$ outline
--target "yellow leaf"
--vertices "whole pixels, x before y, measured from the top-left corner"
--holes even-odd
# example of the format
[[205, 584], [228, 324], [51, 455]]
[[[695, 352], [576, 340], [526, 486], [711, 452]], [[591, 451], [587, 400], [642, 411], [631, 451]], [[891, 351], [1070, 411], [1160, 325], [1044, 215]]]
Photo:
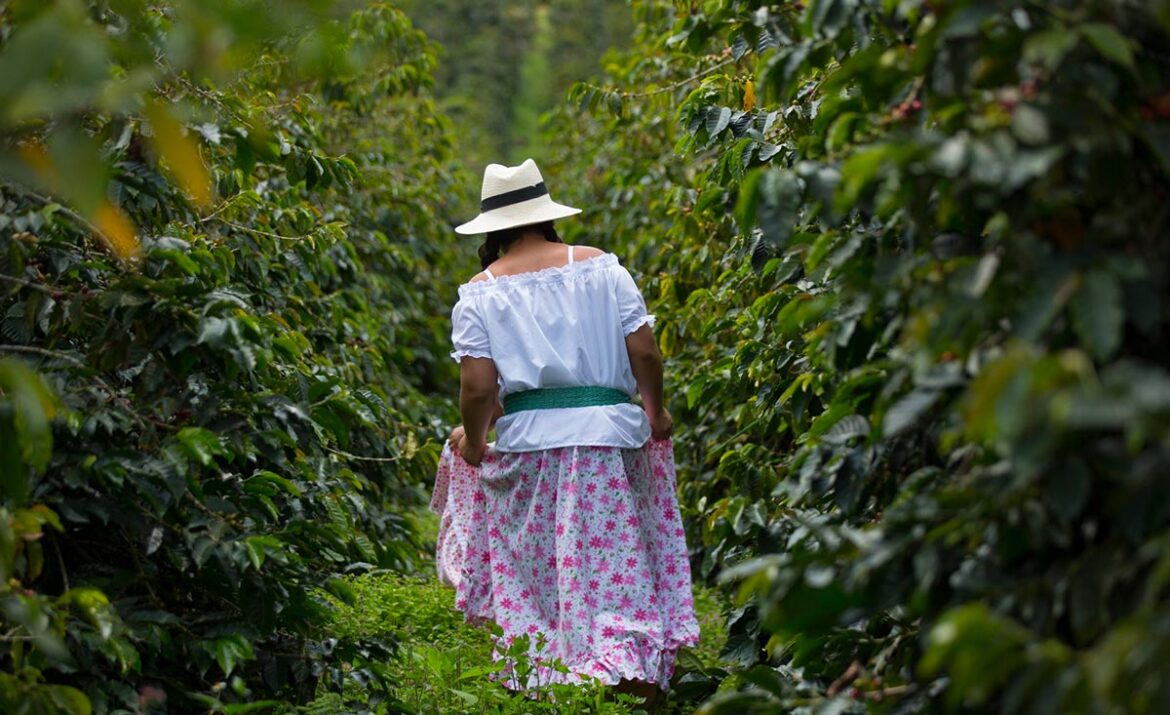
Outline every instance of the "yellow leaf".
[[19, 155], [25, 164], [47, 185], [54, 186], [58, 183], [59, 176], [43, 144], [36, 142], [29, 142], [20, 144], [18, 151]]
[[751, 111], [754, 107], [756, 103], [756, 97], [753, 83], [750, 79], [745, 82], [743, 104], [744, 111]]
[[91, 225], [91, 230], [96, 231], [104, 244], [118, 258], [127, 261], [137, 258], [140, 252], [140, 246], [134, 225], [124, 212], [103, 197], [94, 209], [92, 202], [87, 199], [87, 185], [78, 188], [76, 180], [73, 187], [64, 184], [61, 179], [67, 176], [75, 179], [76, 171], [63, 170], [41, 143], [27, 143], [19, 146], [18, 153], [22, 160], [51, 191], [60, 192], [74, 203], [78, 210]]
[[131, 260], [138, 257], [140, 250], [140, 245], [136, 235], [135, 227], [125, 213], [108, 201], [103, 201], [91, 218], [92, 222], [107, 240], [110, 249], [122, 260]]
[[159, 103], [152, 103], [147, 106], [146, 113], [153, 130], [153, 143], [158, 154], [165, 160], [174, 176], [182, 187], [190, 194], [199, 206], [206, 207], [212, 203], [212, 189], [210, 176], [200, 155], [198, 145], [192, 137], [184, 133], [180, 124], [171, 115], [167, 108]]

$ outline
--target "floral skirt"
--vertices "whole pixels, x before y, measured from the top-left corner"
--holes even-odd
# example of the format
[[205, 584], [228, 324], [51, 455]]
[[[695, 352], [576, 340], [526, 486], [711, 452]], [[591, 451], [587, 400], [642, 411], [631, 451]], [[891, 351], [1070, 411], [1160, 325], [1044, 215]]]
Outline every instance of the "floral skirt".
[[[605, 447], [566, 447], [533, 452], [489, 453], [480, 469], [469, 465], [447, 447], [442, 455], [430, 508], [442, 515], [436, 556], [439, 579], [456, 589], [456, 606], [472, 621], [494, 621], [504, 631], [496, 655], [524, 633], [530, 636], [529, 662], [543, 664], [558, 661], [566, 668], [538, 667], [535, 675], [539, 682], [579, 682], [587, 675], [612, 685], [623, 679], [649, 681], [667, 688], [679, 647], [698, 643], [687, 549], [677, 503], [672, 443], [664, 439], [636, 449]], [[520, 689], [531, 687], [531, 683], [511, 684]]]

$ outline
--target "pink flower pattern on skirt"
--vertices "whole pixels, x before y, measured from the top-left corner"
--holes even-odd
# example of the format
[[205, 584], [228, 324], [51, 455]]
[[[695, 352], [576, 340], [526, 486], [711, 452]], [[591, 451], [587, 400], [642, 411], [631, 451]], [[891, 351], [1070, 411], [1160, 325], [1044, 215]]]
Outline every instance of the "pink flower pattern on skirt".
[[640, 449], [583, 446], [519, 453], [490, 452], [478, 470], [446, 447], [441, 458], [431, 508], [442, 515], [436, 553], [439, 579], [456, 589], [456, 605], [470, 621], [495, 620], [507, 642], [523, 634], [542, 634], [549, 642], [538, 655], [532, 638], [531, 660], [558, 659], [572, 671], [565, 675], [541, 668], [541, 682], [579, 682], [584, 674], [612, 684], [626, 678], [668, 685], [678, 648], [698, 643], [687, 548], [677, 504], [672, 442], [653, 440]]

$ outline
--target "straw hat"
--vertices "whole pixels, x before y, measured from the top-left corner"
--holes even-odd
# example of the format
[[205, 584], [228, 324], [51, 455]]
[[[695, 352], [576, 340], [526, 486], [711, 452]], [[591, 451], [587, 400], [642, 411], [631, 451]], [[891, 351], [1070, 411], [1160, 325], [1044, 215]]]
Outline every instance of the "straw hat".
[[489, 164], [485, 169], [481, 192], [481, 212], [476, 218], [455, 228], [456, 233], [467, 235], [478, 234], [559, 219], [578, 214], [582, 210], [556, 203], [552, 200], [536, 163], [530, 158], [517, 167], [508, 167], [498, 164]]

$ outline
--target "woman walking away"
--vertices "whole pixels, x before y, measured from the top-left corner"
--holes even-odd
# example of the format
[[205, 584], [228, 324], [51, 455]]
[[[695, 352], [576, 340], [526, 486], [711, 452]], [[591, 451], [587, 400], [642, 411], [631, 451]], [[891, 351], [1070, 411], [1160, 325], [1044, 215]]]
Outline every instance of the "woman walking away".
[[[698, 642], [688, 558], [677, 502], [669, 413], [664, 406], [661, 361], [643, 296], [615, 255], [585, 246], [567, 246], [559, 239], [552, 222], [581, 212], [553, 201], [532, 159], [515, 168], [489, 164], [483, 177], [481, 215], [454, 230], [462, 234], [488, 234], [480, 252], [483, 271], [461, 287], [452, 315], [453, 357], [460, 362], [462, 430], [453, 435], [462, 460], [479, 467], [456, 586], [457, 607], [471, 620], [492, 620], [500, 626], [506, 643], [528, 634], [532, 662], [561, 661], [569, 674], [538, 667], [539, 682], [578, 682], [586, 675], [652, 700], [668, 686], [678, 648]], [[494, 416], [497, 441], [489, 448], [487, 437]], [[509, 686], [527, 690], [538, 682], [513, 683]], [[541, 635], [548, 645], [536, 650]], [[630, 401], [636, 391], [642, 405]]]

